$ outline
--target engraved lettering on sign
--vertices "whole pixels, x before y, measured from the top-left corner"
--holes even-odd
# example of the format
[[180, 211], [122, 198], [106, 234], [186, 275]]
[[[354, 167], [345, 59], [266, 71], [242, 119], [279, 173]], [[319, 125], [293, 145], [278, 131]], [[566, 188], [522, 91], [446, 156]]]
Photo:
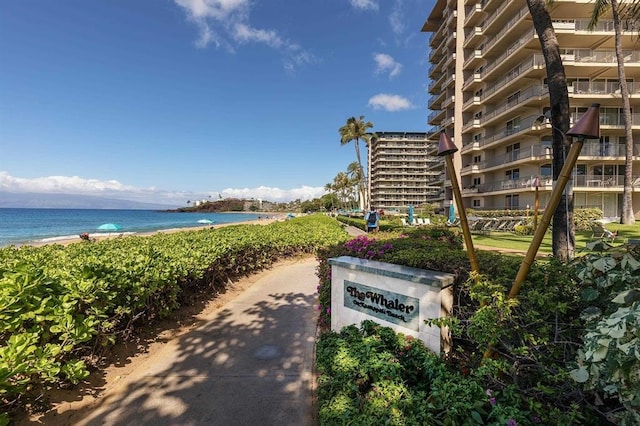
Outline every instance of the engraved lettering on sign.
[[417, 298], [345, 280], [344, 283], [344, 306], [362, 313], [408, 328], [412, 330], [419, 331], [419, 299]]

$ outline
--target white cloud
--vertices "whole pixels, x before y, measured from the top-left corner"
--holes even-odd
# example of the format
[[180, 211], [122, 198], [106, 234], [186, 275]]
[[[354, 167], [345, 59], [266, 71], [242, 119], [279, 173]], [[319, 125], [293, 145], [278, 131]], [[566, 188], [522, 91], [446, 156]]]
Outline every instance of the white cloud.
[[363, 10], [378, 10], [379, 7], [377, 2], [373, 0], [350, 0], [350, 3], [352, 7]]
[[171, 191], [161, 190], [154, 187], [142, 188], [124, 184], [116, 180], [103, 180], [87, 178], [76, 176], [52, 176], [32, 178], [25, 178], [13, 177], [6, 171], [0, 171], [0, 191], [19, 193], [44, 193], [67, 194], [95, 196], [128, 200], [151, 203], [183, 205], [187, 199], [206, 199], [210, 196], [217, 199], [219, 193], [224, 197], [253, 198], [276, 202], [286, 202], [298, 199], [308, 200], [322, 196], [325, 192], [324, 187], [315, 187], [303, 186], [299, 188], [284, 189], [262, 186], [255, 188], [244, 188], [240, 189], [228, 188], [221, 191], [200, 192], [184, 191]]
[[393, 57], [387, 54], [377, 53], [373, 55], [376, 63], [375, 73], [387, 73], [388, 71], [390, 77], [392, 78], [398, 75], [401, 71], [402, 65], [394, 60]]
[[398, 95], [384, 94], [379, 94], [374, 96], [369, 100], [368, 105], [372, 107], [375, 111], [381, 109], [392, 112], [397, 111], [405, 110], [413, 108], [413, 106], [409, 100], [405, 98]]
[[389, 22], [392, 30], [395, 35], [401, 35], [404, 31], [406, 27], [404, 23], [406, 19], [403, 15], [402, 10], [402, 2], [397, 0], [389, 17]]
[[[280, 52], [284, 57], [285, 69], [290, 72], [294, 72], [297, 67], [309, 63], [313, 63], [315, 59], [311, 53], [305, 51], [297, 44], [282, 37], [276, 30], [255, 28], [250, 23], [249, 17], [252, 4], [251, 0], [174, 0], [177, 5], [183, 8], [189, 20], [195, 24], [200, 32], [195, 45], [201, 48], [206, 48], [209, 44], [213, 44], [217, 47], [223, 47], [232, 52], [240, 45], [245, 45], [251, 43], [263, 44]], [[301, 61], [299, 57], [305, 57], [306, 61]]]
[[279, 37], [275, 31], [260, 30], [250, 27], [243, 23], [238, 23], [235, 28], [234, 39], [242, 43], [255, 42], [262, 42], [274, 48], [279, 48], [284, 45], [283, 40]]
[[303, 186], [299, 188], [287, 189], [282, 189], [274, 187], [261, 186], [256, 188], [245, 188], [241, 189], [227, 188], [220, 193], [225, 197], [236, 198], [252, 198], [278, 202], [284, 202], [299, 199], [303, 201], [321, 197], [326, 192], [324, 187], [315, 187]]

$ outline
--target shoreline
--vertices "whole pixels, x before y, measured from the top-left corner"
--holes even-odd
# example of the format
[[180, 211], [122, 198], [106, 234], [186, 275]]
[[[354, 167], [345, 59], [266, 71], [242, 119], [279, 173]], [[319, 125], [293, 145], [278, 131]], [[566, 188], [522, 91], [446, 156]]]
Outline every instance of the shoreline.
[[[159, 233], [163, 233], [170, 234], [178, 232], [195, 231], [214, 228], [213, 229], [227, 226], [252, 224], [261, 225], [266, 225], [275, 222], [285, 220], [286, 216], [283, 214], [265, 214], [265, 216], [259, 219], [236, 222], [224, 223], [215, 223], [203, 225], [175, 228], [161, 229], [152, 231], [136, 232], [112, 232], [107, 234], [101, 233], [99, 235], [89, 234], [91, 241], [99, 241], [116, 238], [122, 238], [130, 236], [150, 236]], [[4, 248], [13, 246], [18, 247], [26, 246], [39, 247], [56, 244], [66, 246], [70, 244], [78, 243], [84, 241], [78, 236], [68, 238], [62, 237], [58, 239], [46, 241], [34, 241], [17, 244], [11, 244], [6, 246], [0, 247], [0, 250]]]

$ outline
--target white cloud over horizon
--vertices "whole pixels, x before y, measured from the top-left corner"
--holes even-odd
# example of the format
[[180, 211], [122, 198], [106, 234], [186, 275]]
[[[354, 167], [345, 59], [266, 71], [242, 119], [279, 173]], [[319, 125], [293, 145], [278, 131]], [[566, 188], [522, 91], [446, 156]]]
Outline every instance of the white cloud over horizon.
[[283, 57], [284, 70], [293, 74], [298, 67], [316, 62], [316, 58], [312, 53], [305, 50], [298, 44], [282, 37], [277, 30], [255, 28], [250, 23], [250, 10], [253, 5], [250, 0], [173, 0], [177, 5], [183, 8], [189, 21], [193, 22], [199, 30], [199, 35], [195, 45], [200, 48], [206, 48], [209, 44], [213, 44], [217, 47], [223, 47], [231, 52], [235, 51], [237, 47], [251, 43], [261, 43], [279, 52]]
[[386, 94], [382, 93], [374, 96], [369, 99], [368, 106], [372, 107], [375, 110], [385, 110], [391, 112], [406, 110], [414, 108], [413, 104], [407, 99], [403, 97], [398, 95]]
[[254, 188], [232, 188], [203, 192], [161, 190], [153, 187], [143, 188], [123, 184], [116, 180], [104, 180], [84, 178], [77, 176], [53, 176], [30, 178], [23, 178], [11, 176], [8, 171], [0, 171], [0, 191], [16, 193], [42, 193], [76, 195], [95, 196], [158, 204], [177, 205], [185, 205], [187, 200], [211, 199], [226, 198], [242, 198], [249, 199], [254, 198], [274, 202], [287, 202], [299, 199], [303, 201], [321, 197], [325, 192], [324, 187], [313, 187], [304, 185], [298, 188], [283, 189], [275, 187], [261, 186]]

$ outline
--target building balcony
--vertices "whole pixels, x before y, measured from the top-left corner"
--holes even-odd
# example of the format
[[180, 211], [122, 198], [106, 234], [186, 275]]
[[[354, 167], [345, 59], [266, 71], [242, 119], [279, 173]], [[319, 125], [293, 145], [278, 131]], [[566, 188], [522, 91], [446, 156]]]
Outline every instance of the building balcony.
[[443, 109], [447, 108], [452, 105], [455, 101], [455, 96], [449, 96], [445, 98], [442, 103], [442, 107]]
[[465, 59], [463, 67], [466, 68], [475, 68], [480, 64], [483, 59], [483, 51], [479, 49], [474, 49], [471, 54], [466, 58]]
[[444, 110], [436, 110], [429, 114], [427, 120], [428, 123], [434, 125], [436, 124], [443, 118], [446, 111]]
[[476, 48], [482, 44], [485, 40], [483, 28], [478, 26], [467, 29], [465, 32], [465, 39], [463, 45], [464, 49], [471, 49]]
[[[609, 81], [599, 81], [596, 80], [592, 81], [573, 81], [568, 87], [568, 91], [570, 95], [583, 95], [597, 97], [604, 95], [609, 95], [614, 97], [617, 99], [621, 98], [621, 92], [617, 82]], [[640, 95], [640, 82], [628, 82], [627, 87], [628, 91], [631, 96]]]
[[486, 15], [483, 7], [482, 2], [478, 2], [470, 6], [465, 7], [465, 17], [464, 26], [466, 27], [473, 26], [477, 25], [482, 22]]
[[463, 144], [461, 151], [462, 154], [466, 153], [470, 151], [479, 150], [480, 148], [480, 141], [482, 140], [476, 140]]
[[[535, 176], [528, 176], [515, 179], [510, 179], [465, 187], [462, 188], [461, 192], [463, 196], [478, 196], [478, 194], [491, 195], [506, 193], [519, 193], [535, 191]], [[615, 193], [622, 192], [624, 185], [624, 176], [619, 175], [615, 176], [609, 175], [580, 175], [572, 177], [568, 184], [572, 185], [574, 192], [611, 192]], [[553, 189], [553, 181], [551, 176], [544, 176], [539, 178], [539, 184], [538, 189], [542, 191], [549, 191]], [[632, 190], [635, 192], [640, 192], [640, 176], [632, 176]]]
[[520, 93], [507, 101], [493, 106], [491, 110], [487, 110], [483, 116], [481, 125], [485, 125], [489, 124], [493, 121], [498, 119], [516, 108], [521, 108], [526, 106], [532, 102], [537, 102], [544, 101], [548, 106], [548, 86], [537, 85], [524, 88]]
[[[486, 103], [495, 97], [502, 96], [507, 92], [512, 92], [513, 88], [510, 83], [520, 78], [531, 77], [538, 77], [530, 75], [532, 71], [538, 70], [541, 73], [545, 72], [546, 66], [543, 55], [536, 54], [513, 66], [501, 77], [494, 80], [492, 84], [484, 89], [481, 101]], [[498, 62], [495, 61], [486, 66], [484, 71], [481, 76], [483, 80], [495, 69], [494, 64]], [[498, 59], [506, 60], [506, 52]]]
[[470, 107], [474, 106], [478, 106], [482, 105], [481, 96], [473, 96], [463, 104], [462, 109], [463, 113], [464, 112], [468, 111]]
[[[512, 32], [517, 25], [525, 21], [525, 19], [531, 17], [527, 7], [521, 7], [517, 2], [505, 1], [484, 21], [483, 27], [485, 35], [489, 36], [485, 44], [488, 51], [496, 44], [503, 41], [503, 39], [512, 39], [513, 35], [507, 36], [508, 33]], [[491, 36], [488, 34], [496, 34]]]
[[472, 91], [476, 88], [479, 87], [482, 82], [482, 73], [476, 73], [474, 72], [471, 76], [464, 81], [463, 86], [463, 91]]

